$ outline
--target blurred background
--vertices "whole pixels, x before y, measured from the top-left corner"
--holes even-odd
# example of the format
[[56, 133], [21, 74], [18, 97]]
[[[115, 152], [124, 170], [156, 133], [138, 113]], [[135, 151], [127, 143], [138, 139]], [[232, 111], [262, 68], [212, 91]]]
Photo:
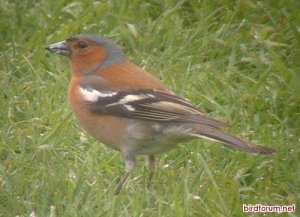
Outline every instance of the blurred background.
[[[43, 0], [37, 1], [31, 0], [17, 1], [0, 0], [0, 197], [0, 216], [169, 216], [250, 216], [242, 211], [242, 204], [288, 205], [293, 204], [300, 208], [300, 17], [300, 1], [279, 0], [255, 1], [246, 0], [198, 1], [152, 0], [112, 1], [67, 0], [57, 1]], [[67, 59], [49, 53], [44, 49], [47, 45], [81, 33], [103, 35], [119, 45], [132, 61], [158, 77], [173, 90], [213, 117], [231, 124], [230, 132], [259, 144], [274, 148], [278, 152], [273, 156], [259, 156], [228, 150], [213, 142], [198, 140], [183, 145], [178, 149], [159, 156], [158, 169], [151, 189], [147, 189], [147, 170], [143, 156], [139, 156], [137, 167], [119, 196], [114, 197], [113, 190], [124, 168], [120, 154], [104, 146], [83, 132], [70, 112], [67, 100], [67, 89], [70, 76]], [[300, 216], [300, 209], [295, 212], [280, 216]]]

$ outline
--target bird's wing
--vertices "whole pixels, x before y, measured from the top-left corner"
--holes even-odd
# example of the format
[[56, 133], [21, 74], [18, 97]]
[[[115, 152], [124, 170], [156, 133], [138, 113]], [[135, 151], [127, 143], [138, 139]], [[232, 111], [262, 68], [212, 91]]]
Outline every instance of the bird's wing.
[[226, 124], [224, 124], [219, 121], [207, 117], [185, 99], [175, 95], [173, 92], [167, 90], [155, 89], [118, 90], [117, 88], [106, 88], [109, 86], [102, 80], [95, 80], [88, 82], [84, 82], [79, 86], [85, 102], [88, 104], [91, 111], [96, 113], [131, 118], [153, 121], [166, 122], [170, 121], [190, 123], [198, 123], [207, 125], [218, 128]]
[[88, 83], [87, 81], [82, 81], [79, 87], [84, 101], [88, 105], [91, 112], [122, 117], [127, 118], [154, 121], [164, 123], [172, 122], [183, 123], [189, 129], [189, 134], [196, 137], [207, 138], [215, 140], [229, 145], [235, 148], [253, 153], [266, 154], [274, 153], [273, 149], [250, 143], [225, 132], [221, 128], [224, 124], [221, 122], [207, 117], [186, 100], [177, 96], [171, 91], [155, 89], [119, 90], [121, 89], [112, 87], [103, 79], [91, 76]]

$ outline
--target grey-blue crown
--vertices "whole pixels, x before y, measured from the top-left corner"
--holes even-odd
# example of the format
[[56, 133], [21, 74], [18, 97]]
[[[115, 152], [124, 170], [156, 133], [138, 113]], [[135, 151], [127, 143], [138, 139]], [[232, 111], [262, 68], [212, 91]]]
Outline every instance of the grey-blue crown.
[[106, 57], [105, 58], [97, 68], [98, 69], [102, 69], [107, 67], [111, 65], [117, 64], [126, 60], [127, 58], [120, 48], [111, 41], [108, 39], [101, 36], [93, 35], [77, 35], [79, 36], [74, 36], [70, 38], [80, 38], [93, 41], [95, 42], [104, 49], [106, 53]]

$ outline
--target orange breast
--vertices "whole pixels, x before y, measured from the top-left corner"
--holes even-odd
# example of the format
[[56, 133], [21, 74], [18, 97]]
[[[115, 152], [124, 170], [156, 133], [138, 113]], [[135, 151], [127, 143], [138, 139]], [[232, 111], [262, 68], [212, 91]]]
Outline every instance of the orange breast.
[[107, 115], [101, 115], [90, 112], [86, 106], [80, 93], [78, 89], [78, 84], [81, 79], [77, 76], [73, 76], [70, 83], [68, 95], [71, 108], [74, 114], [79, 121], [81, 126], [90, 134], [95, 138], [106, 145], [117, 150], [122, 150], [126, 144], [123, 144], [125, 137], [126, 126], [123, 119], [122, 119]]

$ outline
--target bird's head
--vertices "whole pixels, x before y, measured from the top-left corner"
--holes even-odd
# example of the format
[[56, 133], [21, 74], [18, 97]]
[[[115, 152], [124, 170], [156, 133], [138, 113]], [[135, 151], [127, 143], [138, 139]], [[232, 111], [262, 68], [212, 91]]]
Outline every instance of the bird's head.
[[65, 56], [69, 58], [71, 67], [72, 67], [74, 73], [85, 74], [89, 74], [114, 64], [117, 64], [126, 60], [126, 57], [122, 51], [114, 44], [109, 40], [105, 38], [99, 36], [89, 35], [80, 35], [76, 36], [73, 36], [63, 41], [52, 44], [45, 49]]

